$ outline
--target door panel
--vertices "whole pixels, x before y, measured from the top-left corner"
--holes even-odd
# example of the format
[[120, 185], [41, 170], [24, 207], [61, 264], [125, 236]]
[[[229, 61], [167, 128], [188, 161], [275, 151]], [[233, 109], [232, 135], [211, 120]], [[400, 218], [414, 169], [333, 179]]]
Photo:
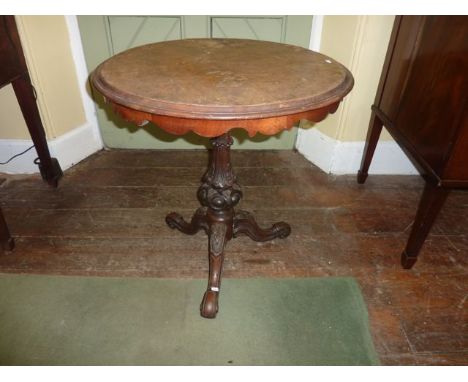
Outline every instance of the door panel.
[[[78, 16], [78, 20], [88, 69], [91, 73], [99, 63], [115, 54], [130, 48], [149, 43], [183, 38], [218, 37], [256, 39], [288, 43], [308, 47], [313, 16], [144, 16]], [[101, 95], [92, 93], [97, 105], [97, 115], [105, 146], [113, 148], [170, 149], [198, 149], [208, 145], [208, 139], [190, 133], [181, 137], [172, 136], [151, 124], [141, 127], [127, 123], [114, 114], [104, 102]], [[292, 149], [296, 138], [296, 128], [270, 137], [258, 135], [250, 139], [242, 129], [231, 131], [235, 141], [233, 148], [254, 149]]]
[[281, 42], [284, 40], [283, 35], [284, 25], [285, 27], [284, 17], [267, 18], [245, 17], [211, 17], [211, 38], [237, 38], [261, 40], [276, 42]]
[[114, 55], [130, 48], [154, 42], [182, 39], [181, 21], [181, 17], [166, 17], [144, 16], [108, 16], [109, 26], [109, 34], [113, 43], [111, 45]]

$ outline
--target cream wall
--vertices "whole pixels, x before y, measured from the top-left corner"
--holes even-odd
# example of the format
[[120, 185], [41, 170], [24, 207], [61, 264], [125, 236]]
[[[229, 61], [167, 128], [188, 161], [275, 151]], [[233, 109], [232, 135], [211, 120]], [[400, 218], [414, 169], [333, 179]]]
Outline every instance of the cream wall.
[[[305, 129], [299, 129], [296, 144], [297, 150], [309, 160], [327, 173], [338, 174], [356, 174], [360, 166], [366, 138], [371, 111], [379, 81], [395, 16], [317, 16], [311, 34], [312, 48], [332, 57], [346, 66], [353, 73], [355, 85], [351, 93], [347, 95], [335, 114], [329, 116], [323, 121], [312, 126], [304, 121], [300, 124]], [[375, 174], [416, 174], [417, 171], [396, 143], [384, 129], [382, 133], [369, 172]]]
[[20, 109], [11, 85], [8, 85], [0, 89], [0, 139], [28, 139], [29, 135]]
[[[352, 70], [355, 77], [355, 86], [349, 102], [346, 117], [343, 121], [342, 127], [337, 136], [340, 141], [360, 141], [365, 140], [371, 111], [370, 106], [374, 101], [392, 29], [394, 20], [394, 16], [364, 16], [358, 20], [357, 30], [351, 64]], [[381, 137], [384, 140], [392, 139], [385, 129]]]
[[[354, 89], [345, 99], [337, 112], [314, 126], [321, 132], [334, 139], [341, 141], [365, 141], [370, 115], [370, 107], [374, 100], [395, 16], [324, 16], [320, 47], [321, 52], [334, 58], [346, 66], [353, 74], [355, 81]], [[391, 140], [390, 136], [385, 130], [381, 136], [381, 140]]]
[[[65, 16], [16, 16], [16, 20], [32, 82], [37, 92], [39, 109], [48, 139], [56, 138], [86, 123], [86, 118], [72, 54]], [[0, 89], [0, 139], [31, 139], [28, 132], [11, 85]]]

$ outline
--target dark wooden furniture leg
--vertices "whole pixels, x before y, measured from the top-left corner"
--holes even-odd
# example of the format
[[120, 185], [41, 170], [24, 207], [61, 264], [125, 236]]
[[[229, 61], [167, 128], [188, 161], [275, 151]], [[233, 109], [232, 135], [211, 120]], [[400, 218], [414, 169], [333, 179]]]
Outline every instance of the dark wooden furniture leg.
[[416, 216], [406, 247], [401, 256], [401, 263], [404, 269], [411, 269], [414, 264], [416, 263], [418, 255], [427, 236], [450, 191], [450, 189], [438, 187], [430, 183], [426, 183], [418, 208]]
[[375, 150], [378, 141], [382, 130], [383, 125], [381, 121], [374, 111], [372, 111], [369, 126], [363, 155], [360, 168], [357, 175], [357, 180], [359, 184], [363, 184], [367, 178], [369, 169]]
[[39, 159], [39, 168], [42, 177], [50, 186], [57, 187], [58, 181], [63, 175], [61, 168], [56, 158], [51, 158], [47, 143], [46, 137], [37, 106], [36, 101], [28, 74], [24, 74], [12, 82], [13, 87], [30, 134], [36, 149]]
[[194, 234], [202, 229], [209, 235], [209, 274], [208, 285], [200, 307], [201, 315], [206, 318], [215, 318], [218, 310], [218, 301], [224, 257], [224, 249], [228, 241], [243, 232], [253, 239], [259, 241], [271, 240], [278, 237], [283, 238], [287, 237], [291, 231], [289, 225], [283, 222], [274, 224], [270, 229], [260, 229], [251, 214], [244, 211], [235, 212], [234, 208], [242, 198], [242, 193], [236, 181], [236, 177], [231, 167], [230, 156], [230, 147], [233, 142], [232, 137], [228, 133], [211, 140], [213, 148], [209, 167], [202, 180], [202, 184], [198, 191], [198, 198], [204, 207], [197, 210], [189, 224], [179, 214], [172, 212], [165, 219], [170, 228], [176, 228], [185, 234]]
[[14, 246], [14, 241], [9, 232], [8, 227], [5, 220], [1, 208], [0, 210], [0, 246], [2, 250], [9, 250], [9, 251], [13, 250]]

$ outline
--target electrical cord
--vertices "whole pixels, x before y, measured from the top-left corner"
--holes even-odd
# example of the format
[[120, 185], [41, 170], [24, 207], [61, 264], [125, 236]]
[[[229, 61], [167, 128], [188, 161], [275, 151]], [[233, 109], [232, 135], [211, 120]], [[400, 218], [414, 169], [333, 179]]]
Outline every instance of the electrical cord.
[[0, 165], [5, 165], [12, 161], [14, 159], [24, 154], [36, 146], [33, 145], [31, 146], [22, 152], [17, 154], [16, 154], [10, 158], [6, 161], [4, 162], [0, 162]]

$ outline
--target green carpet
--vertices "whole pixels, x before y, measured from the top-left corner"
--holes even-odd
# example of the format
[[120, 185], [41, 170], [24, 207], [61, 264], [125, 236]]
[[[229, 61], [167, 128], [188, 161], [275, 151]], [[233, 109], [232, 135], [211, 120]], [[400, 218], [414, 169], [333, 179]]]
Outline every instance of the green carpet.
[[206, 280], [186, 280], [143, 278], [110, 278], [26, 275], [4, 275], [0, 276], [0, 364], [5, 365], [375, 365], [379, 363], [369, 333], [367, 311], [357, 283], [353, 278], [253, 279], [224, 279], [220, 299], [220, 311], [215, 321], [199, 317], [199, 304], [206, 285]]

